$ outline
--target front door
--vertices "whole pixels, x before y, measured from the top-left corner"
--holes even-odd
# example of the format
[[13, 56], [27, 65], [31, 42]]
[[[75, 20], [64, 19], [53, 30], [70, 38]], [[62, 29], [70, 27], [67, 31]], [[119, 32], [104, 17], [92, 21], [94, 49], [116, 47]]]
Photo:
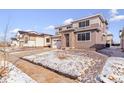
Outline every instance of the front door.
[[70, 46], [69, 41], [69, 34], [65, 34], [66, 46], [67, 47], [69, 47]]

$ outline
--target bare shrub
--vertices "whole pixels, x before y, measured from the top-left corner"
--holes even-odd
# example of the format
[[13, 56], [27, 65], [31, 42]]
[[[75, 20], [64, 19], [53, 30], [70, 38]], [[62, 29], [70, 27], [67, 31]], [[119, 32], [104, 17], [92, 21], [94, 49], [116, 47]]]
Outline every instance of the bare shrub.
[[[4, 37], [3, 37], [3, 49], [0, 51], [2, 55], [1, 56], [2, 56], [2, 59], [1, 59], [1, 65], [0, 65], [0, 76], [1, 78], [7, 76], [9, 72], [9, 67], [8, 67], [7, 57], [8, 57], [9, 53], [7, 52], [7, 48], [6, 47], [8, 47], [8, 42], [7, 42], [7, 32], [8, 32], [9, 22], [6, 24], [6, 27], [4, 32]], [[2, 65], [2, 62], [3, 62], [3, 65]], [[9, 21], [9, 20], [8, 20]]]
[[62, 59], [66, 59], [67, 57], [67, 55], [65, 51], [58, 51], [57, 53], [57, 57], [62, 60]]
[[9, 71], [8, 67], [2, 67], [4, 66], [0, 67], [0, 78], [2, 78], [8, 75]]

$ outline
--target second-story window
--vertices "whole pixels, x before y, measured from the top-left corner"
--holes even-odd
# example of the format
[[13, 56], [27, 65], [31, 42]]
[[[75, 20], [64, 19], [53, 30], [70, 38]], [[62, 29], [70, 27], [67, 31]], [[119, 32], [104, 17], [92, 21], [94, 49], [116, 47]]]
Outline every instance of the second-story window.
[[67, 29], [72, 28], [72, 26], [68, 26], [66, 27]]
[[86, 21], [79, 22], [79, 27], [84, 27], [89, 26], [89, 20], [84, 20]]
[[86, 26], [89, 26], [89, 20], [86, 20]]
[[85, 22], [79, 22], [79, 27], [85, 27]]

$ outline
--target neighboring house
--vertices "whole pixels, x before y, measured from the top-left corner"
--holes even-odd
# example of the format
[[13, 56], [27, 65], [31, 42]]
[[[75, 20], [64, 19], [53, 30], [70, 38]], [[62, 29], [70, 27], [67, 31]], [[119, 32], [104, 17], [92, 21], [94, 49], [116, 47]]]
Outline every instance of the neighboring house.
[[113, 34], [109, 33], [108, 35], [107, 33], [107, 38], [106, 43], [110, 45], [110, 47], [113, 43]]
[[14, 41], [14, 38], [11, 39], [12, 41], [11, 45], [15, 45], [14, 44], [17, 43], [16, 45], [18, 45], [20, 47], [38, 47], [51, 46], [51, 36], [53, 35], [45, 34], [40, 34], [36, 32], [32, 31], [33, 32], [19, 31], [18, 30], [16, 37]]
[[19, 47], [19, 44], [16, 38], [11, 38], [11, 46], [14, 47]]
[[120, 29], [120, 44], [122, 49], [124, 50], [124, 27], [121, 31]]
[[107, 22], [103, 17], [102, 15], [98, 14], [96, 15], [91, 16], [84, 18], [80, 18], [82, 19], [75, 20], [69, 24], [68, 25], [64, 25], [58, 26], [55, 28], [59, 34], [61, 34], [62, 49], [63, 48], [76, 48], [80, 49], [85, 48], [97, 49], [101, 49], [101, 48], [105, 47], [107, 36], [107, 27], [108, 23]]
[[50, 38], [54, 35], [46, 34], [42, 34], [40, 35], [44, 38], [43, 41], [44, 45], [42, 46], [47, 47], [52, 47], [52, 38]]

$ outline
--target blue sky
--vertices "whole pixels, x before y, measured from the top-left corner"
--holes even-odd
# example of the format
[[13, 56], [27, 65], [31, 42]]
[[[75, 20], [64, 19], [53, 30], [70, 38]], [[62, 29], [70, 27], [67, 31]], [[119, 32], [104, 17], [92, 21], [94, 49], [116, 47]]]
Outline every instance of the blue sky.
[[46, 10], [41, 9], [33, 10], [32, 9], [28, 10], [2, 10], [1, 8], [0, 13], [0, 37], [1, 39], [5, 30], [6, 22], [7, 24], [9, 18], [10, 23], [9, 21], [8, 38], [9, 38], [15, 35], [18, 30], [24, 30], [28, 31], [33, 30], [41, 33], [45, 33], [54, 34], [55, 32], [54, 28], [55, 26], [68, 23], [73, 20], [95, 14], [101, 14], [107, 19], [109, 23], [108, 28], [109, 26], [108, 31], [112, 33], [113, 33], [114, 37], [114, 41], [118, 42], [119, 40], [119, 30], [123, 28], [121, 27], [124, 27], [124, 10], [120, 10], [114, 9], [115, 10], [107, 9], [65, 9], [58, 9], [52, 10], [54, 9], [49, 10], [45, 9]]

